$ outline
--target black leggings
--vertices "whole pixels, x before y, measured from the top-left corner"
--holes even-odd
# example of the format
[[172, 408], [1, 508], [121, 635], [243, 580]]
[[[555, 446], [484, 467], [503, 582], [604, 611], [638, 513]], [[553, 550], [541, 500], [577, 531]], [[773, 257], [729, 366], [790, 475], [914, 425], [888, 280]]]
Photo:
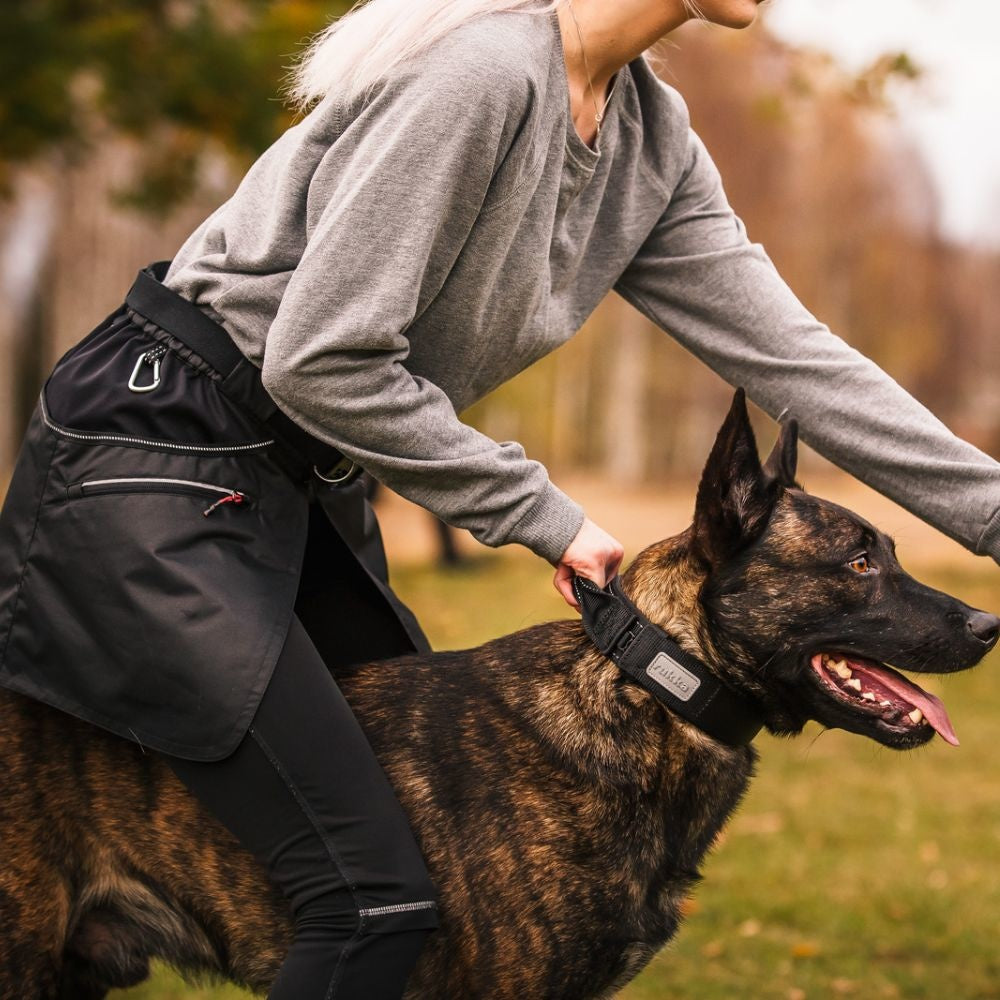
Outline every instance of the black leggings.
[[291, 904], [295, 938], [268, 996], [273, 1000], [398, 1000], [429, 932], [437, 925], [436, 894], [405, 816], [358, 723], [297, 615], [249, 732], [231, 757], [213, 763], [166, 758], [180, 779], [264, 866]]

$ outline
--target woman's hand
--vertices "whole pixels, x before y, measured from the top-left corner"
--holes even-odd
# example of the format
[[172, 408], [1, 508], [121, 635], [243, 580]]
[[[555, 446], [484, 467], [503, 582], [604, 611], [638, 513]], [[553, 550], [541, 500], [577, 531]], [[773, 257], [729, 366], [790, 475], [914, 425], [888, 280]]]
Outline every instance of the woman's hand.
[[578, 603], [573, 592], [572, 582], [575, 575], [586, 577], [602, 588], [616, 575], [624, 556], [624, 550], [620, 543], [589, 519], [585, 519], [579, 531], [556, 565], [554, 585], [570, 606], [579, 610]]

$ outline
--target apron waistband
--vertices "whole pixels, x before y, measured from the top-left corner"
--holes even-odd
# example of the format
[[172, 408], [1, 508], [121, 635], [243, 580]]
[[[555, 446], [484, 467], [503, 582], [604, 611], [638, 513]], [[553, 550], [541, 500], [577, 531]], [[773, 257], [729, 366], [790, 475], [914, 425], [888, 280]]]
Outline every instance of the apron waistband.
[[224, 328], [193, 303], [162, 283], [171, 261], [158, 261], [139, 271], [125, 301], [128, 307], [175, 337], [211, 366], [222, 377], [218, 387], [228, 398], [251, 412], [268, 426], [280, 444], [293, 452], [295, 457], [285, 455], [286, 468], [296, 479], [307, 480], [314, 474], [329, 485], [342, 486], [354, 481], [364, 471], [334, 447], [319, 440], [300, 427], [279, 408], [263, 386], [259, 369], [243, 355]]

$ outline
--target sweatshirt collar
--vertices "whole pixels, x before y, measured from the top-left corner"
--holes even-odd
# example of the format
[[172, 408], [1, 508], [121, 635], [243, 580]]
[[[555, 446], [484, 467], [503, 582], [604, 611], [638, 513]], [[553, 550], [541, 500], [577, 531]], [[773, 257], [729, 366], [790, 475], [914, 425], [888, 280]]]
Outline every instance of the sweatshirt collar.
[[595, 150], [587, 145], [577, 131], [573, 120], [568, 78], [560, 23], [556, 11], [551, 11], [549, 17], [553, 35], [553, 57], [557, 65], [558, 90], [564, 110], [566, 126], [566, 149], [572, 160], [585, 170], [592, 172], [605, 153], [617, 124], [619, 110], [625, 85], [624, 77], [628, 72], [628, 65], [624, 66], [614, 75], [612, 89]]

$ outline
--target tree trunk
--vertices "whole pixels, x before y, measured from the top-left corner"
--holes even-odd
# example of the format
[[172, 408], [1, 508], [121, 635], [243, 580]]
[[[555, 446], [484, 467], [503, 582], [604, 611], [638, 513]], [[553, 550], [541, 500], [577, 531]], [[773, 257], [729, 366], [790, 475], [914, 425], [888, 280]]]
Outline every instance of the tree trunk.
[[633, 310], [627, 309], [623, 300], [614, 295], [606, 302], [610, 342], [614, 347], [608, 354], [607, 395], [602, 423], [603, 435], [604, 467], [608, 475], [621, 485], [635, 486], [644, 482], [646, 470], [646, 441], [649, 433], [646, 402], [646, 391], [649, 380], [650, 356], [648, 332]]
[[37, 397], [41, 359], [45, 356], [43, 294], [56, 230], [59, 196], [53, 174], [48, 171], [34, 170], [15, 179], [13, 197], [0, 219], [0, 338], [0, 354], [5, 362], [0, 367], [0, 472], [5, 482], [11, 470], [27, 420]]

